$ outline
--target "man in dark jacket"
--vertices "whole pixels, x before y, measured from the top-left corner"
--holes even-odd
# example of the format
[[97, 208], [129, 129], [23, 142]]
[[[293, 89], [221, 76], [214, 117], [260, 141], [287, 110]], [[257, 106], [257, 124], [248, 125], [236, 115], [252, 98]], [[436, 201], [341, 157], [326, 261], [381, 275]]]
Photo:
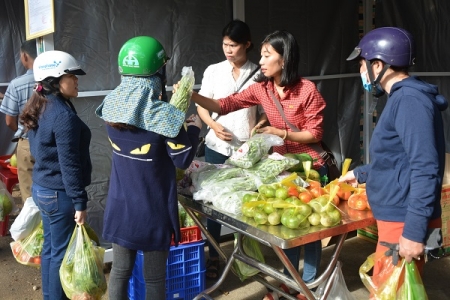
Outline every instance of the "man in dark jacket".
[[[404, 29], [391, 27], [374, 29], [364, 36], [347, 60], [359, 59], [361, 76], [364, 88], [378, 97], [386, 92], [390, 96], [374, 130], [370, 146], [370, 164], [358, 167], [341, 177], [339, 181], [353, 183], [366, 183], [368, 199], [378, 226], [379, 241], [387, 242], [408, 262], [415, 258], [419, 269], [422, 269], [426, 241], [432, 228], [442, 227], [440, 198], [445, 159], [445, 142], [443, 124], [441, 113], [448, 105], [447, 100], [438, 93], [437, 87], [408, 74], [408, 67], [415, 63], [414, 42], [412, 35]], [[386, 252], [387, 248], [378, 243], [376, 252], [381, 256]], [[379, 273], [381, 266], [376, 263], [374, 267], [374, 275]]]

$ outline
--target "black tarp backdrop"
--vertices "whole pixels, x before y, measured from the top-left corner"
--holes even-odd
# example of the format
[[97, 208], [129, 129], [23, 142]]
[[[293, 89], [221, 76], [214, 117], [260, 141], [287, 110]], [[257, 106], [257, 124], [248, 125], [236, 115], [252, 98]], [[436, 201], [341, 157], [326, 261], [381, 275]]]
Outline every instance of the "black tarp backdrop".
[[[167, 67], [169, 86], [178, 81], [183, 66], [193, 66], [196, 76], [196, 83], [200, 84], [204, 69], [209, 65], [223, 60], [221, 30], [232, 18], [232, 0], [211, 1], [203, 0], [181, 1], [177, 0], [153, 1], [134, 0], [124, 1], [101, 0], [95, 1], [84, 0], [70, 1], [54, 0], [55, 10], [56, 31], [53, 35], [55, 49], [70, 52], [80, 63], [88, 75], [79, 77], [80, 92], [110, 90], [119, 85], [120, 77], [117, 71], [117, 55], [123, 43], [130, 38], [139, 35], [150, 35], [160, 40], [171, 57]], [[357, 0], [338, 1], [332, 0], [315, 1], [309, 0], [296, 1], [286, 0], [245, 1], [246, 20], [252, 31], [255, 49], [250, 56], [255, 63], [259, 60], [259, 45], [265, 35], [278, 29], [286, 29], [293, 33], [300, 45], [301, 57], [301, 74], [306, 77], [328, 75], [358, 73], [358, 63], [346, 63], [345, 59], [359, 41], [358, 13], [361, 3]], [[325, 114], [325, 134], [324, 139], [335, 153], [340, 163], [346, 157], [352, 158], [353, 165], [360, 164], [361, 82], [357, 75], [355, 78], [314, 80], [327, 102]], [[450, 30], [444, 17], [450, 10], [447, 5], [423, 15], [424, 8], [434, 1], [422, 0], [413, 3], [402, 1], [378, 1], [376, 15], [383, 21], [375, 24], [402, 26], [410, 24], [413, 34], [426, 38], [417, 41], [430, 43], [434, 47], [418, 46], [419, 50], [426, 50], [427, 64], [417, 64], [415, 72], [449, 71], [442, 66], [448, 65], [448, 57], [442, 56]], [[88, 188], [90, 201], [88, 205], [89, 221], [96, 231], [101, 232], [104, 208], [108, 189], [111, 160], [111, 151], [102, 121], [94, 115], [94, 110], [103, 101], [103, 96], [75, 98], [74, 103], [80, 117], [88, 124], [92, 131], [91, 156], [93, 163], [92, 183]], [[0, 44], [0, 82], [7, 82], [25, 72], [19, 61], [19, 47], [25, 38], [23, 1], [3, 0], [0, 4], [1, 39]], [[418, 51], [418, 61], [424, 61], [425, 53]], [[448, 78], [439, 78], [436, 83], [447, 83]], [[448, 91], [444, 93], [448, 98]]]
[[[450, 58], [449, 51], [450, 29], [450, 1], [428, 0], [413, 1], [403, 0], [389, 1], [377, 0], [375, 7], [375, 27], [394, 26], [401, 27], [411, 32], [415, 39], [416, 45], [416, 65], [410, 70], [413, 72], [450, 72]], [[421, 78], [430, 83], [437, 85], [441, 94], [445, 96], [450, 102], [450, 76], [426, 76], [420, 75]], [[446, 150], [450, 153], [450, 109], [446, 109], [442, 114], [444, 119], [444, 129], [446, 140]], [[381, 105], [377, 108], [381, 112], [385, 101], [380, 101]]]

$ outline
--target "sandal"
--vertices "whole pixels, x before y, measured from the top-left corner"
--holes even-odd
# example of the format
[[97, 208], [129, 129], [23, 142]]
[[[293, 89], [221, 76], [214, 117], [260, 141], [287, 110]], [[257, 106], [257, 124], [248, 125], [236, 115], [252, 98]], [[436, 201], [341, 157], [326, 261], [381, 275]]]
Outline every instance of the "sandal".
[[208, 259], [206, 263], [206, 270], [205, 274], [208, 279], [217, 279], [219, 276], [220, 263], [219, 259], [214, 260]]
[[[291, 289], [284, 284], [282, 284], [278, 287], [286, 293], [288, 294], [295, 295], [297, 299], [302, 300], [307, 300], [306, 296], [301, 293], [297, 293], [297, 295], [295, 290]], [[282, 295], [277, 293], [276, 291], [271, 291], [273, 292], [268, 292], [263, 299], [264, 300], [280, 300], [285, 299]]]

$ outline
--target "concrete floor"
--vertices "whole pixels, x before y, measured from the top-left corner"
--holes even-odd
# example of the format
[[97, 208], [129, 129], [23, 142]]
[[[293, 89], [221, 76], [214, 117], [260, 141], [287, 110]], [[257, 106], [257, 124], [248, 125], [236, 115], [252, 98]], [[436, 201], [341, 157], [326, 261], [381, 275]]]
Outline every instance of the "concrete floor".
[[[359, 268], [369, 255], [375, 251], [375, 244], [356, 236], [354, 233], [349, 235], [344, 244], [339, 260], [342, 264], [342, 270], [346, 284], [348, 288], [355, 300], [364, 299], [368, 299], [369, 295], [359, 276]], [[267, 293], [267, 289], [260, 283], [250, 279], [241, 282], [237, 276], [230, 272], [225, 281], [217, 290], [213, 292], [210, 296], [217, 300], [237, 300], [241, 299], [252, 300], [260, 300]], [[450, 256], [442, 259], [428, 263], [425, 268], [423, 281], [430, 300], [441, 300], [450, 299]], [[277, 257], [271, 248], [261, 245], [266, 262], [282, 271], [282, 266]], [[329, 245], [328, 247], [324, 248], [321, 268], [323, 271], [331, 256], [333, 245]], [[233, 247], [233, 240], [228, 239], [220, 244], [227, 255], [232, 253]], [[215, 281], [207, 280], [206, 284], [209, 288]], [[266, 277], [271, 282], [276, 282], [272, 279]], [[222, 262], [221, 269], [225, 266]], [[329, 299], [335, 299], [330, 296]]]

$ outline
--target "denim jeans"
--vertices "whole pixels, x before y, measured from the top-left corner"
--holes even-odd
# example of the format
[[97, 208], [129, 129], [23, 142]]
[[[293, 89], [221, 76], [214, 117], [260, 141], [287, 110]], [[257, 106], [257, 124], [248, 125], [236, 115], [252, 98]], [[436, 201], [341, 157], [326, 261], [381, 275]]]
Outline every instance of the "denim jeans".
[[[128, 283], [134, 267], [137, 251], [128, 249], [114, 243], [112, 244], [113, 252], [113, 261], [108, 286], [109, 300], [119, 300], [128, 299]], [[166, 300], [166, 287], [165, 283], [166, 273], [166, 265], [169, 251], [150, 251], [144, 253], [143, 273], [146, 287], [146, 300]]]
[[33, 199], [40, 210], [42, 218], [44, 234], [44, 242], [41, 257], [42, 291], [44, 300], [51, 300], [68, 299], [63, 291], [59, 275], [59, 270], [69, 242], [76, 225], [74, 218], [75, 210], [71, 199], [64, 191], [45, 188], [33, 183], [32, 188]]
[[[215, 151], [205, 146], [205, 162], [216, 164], [223, 164], [229, 157]], [[207, 219], [207, 230], [218, 243], [220, 239], [221, 228], [221, 224], [211, 219]], [[209, 249], [209, 258], [219, 258], [219, 255], [216, 249], [208, 242], [207, 244]]]

